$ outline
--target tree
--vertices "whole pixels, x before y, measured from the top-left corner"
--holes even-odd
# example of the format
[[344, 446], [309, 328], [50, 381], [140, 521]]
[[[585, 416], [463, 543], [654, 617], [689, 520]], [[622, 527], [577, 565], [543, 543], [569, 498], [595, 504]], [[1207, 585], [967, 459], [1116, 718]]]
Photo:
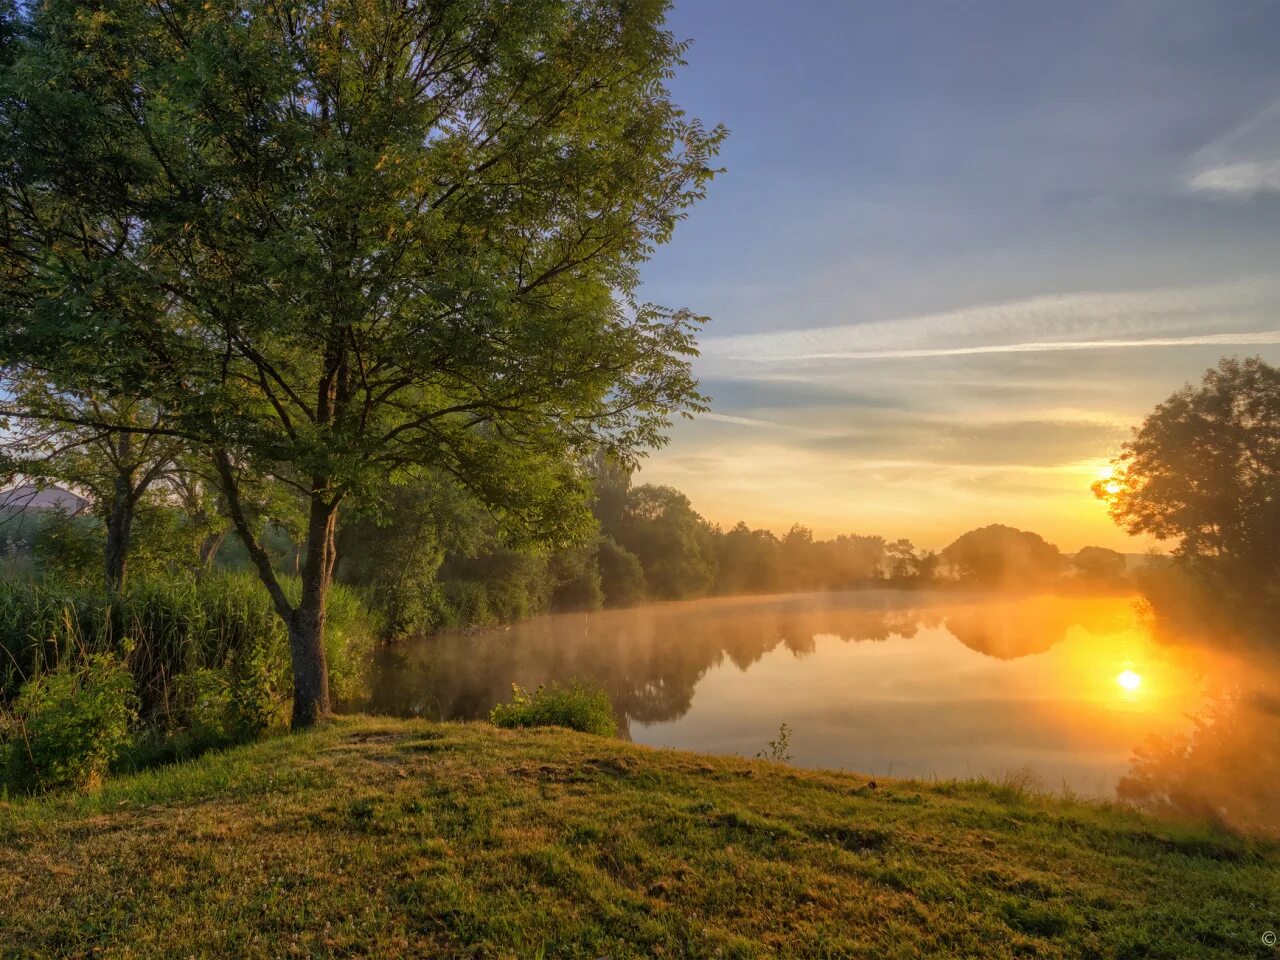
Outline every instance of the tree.
[[1219, 562], [1249, 580], [1273, 581], [1280, 572], [1280, 431], [1280, 371], [1257, 358], [1225, 358], [1206, 372], [1198, 388], [1188, 384], [1157, 406], [1126, 443], [1112, 465], [1111, 475], [1093, 485], [1094, 494], [1108, 503], [1112, 518], [1131, 535], [1147, 535], [1162, 541], [1174, 541], [1176, 554], [1189, 562]]
[[770, 531], [761, 529], [753, 530], [741, 521], [717, 538], [717, 573], [716, 592], [726, 594], [765, 592], [777, 590], [779, 582], [779, 566], [778, 561], [779, 541]]
[[1016, 588], [1033, 586], [1047, 582], [1058, 576], [1061, 570], [1062, 558], [1057, 547], [1047, 542], [1037, 534], [998, 524], [992, 524], [966, 533], [942, 550], [942, 559], [954, 568], [960, 578], [988, 587]]
[[638, 558], [607, 535], [602, 535], [597, 542], [597, 562], [599, 567], [601, 591], [605, 605], [611, 607], [626, 607], [638, 604], [644, 600], [646, 591], [646, 582], [643, 568]]
[[[637, 268], [703, 194], [724, 130], [705, 130], [671, 102], [665, 85], [686, 49], [663, 29], [665, 2], [535, 0], [405, 4], [378, 0], [282, 5], [257, 1], [131, 0], [94, 9], [55, 0], [11, 10], [0, 70], [0, 362], [55, 383], [100, 383], [177, 411], [170, 432], [206, 451], [233, 523], [290, 634], [295, 728], [310, 725], [330, 709], [322, 639], [339, 507], [375, 511], [387, 488], [433, 468], [456, 478], [512, 530], [560, 543], [586, 535], [589, 517], [581, 463], [599, 448], [624, 465], [662, 441], [672, 415], [703, 409], [689, 366], [701, 317], [639, 301]], [[269, 483], [292, 490], [306, 514], [300, 596], [291, 600], [261, 539], [260, 501]]]
[[134, 525], [143, 498], [171, 474], [184, 450], [183, 441], [165, 433], [166, 415], [153, 404], [143, 401], [102, 395], [91, 390], [57, 390], [47, 380], [29, 375], [4, 378], [0, 386], [23, 415], [12, 424], [0, 444], [0, 471], [8, 481], [17, 476], [58, 480], [86, 493], [105, 525], [102, 565], [105, 581], [112, 590], [124, 588]]
[[647, 484], [631, 489], [620, 528], [615, 535], [620, 545], [635, 554], [642, 565], [649, 590], [654, 596], [665, 599], [684, 599], [705, 595], [714, 582], [716, 572], [712, 528], [696, 513], [686, 495], [671, 487]]
[[1071, 559], [1071, 564], [1080, 575], [1088, 580], [1113, 583], [1124, 578], [1126, 570], [1126, 562], [1124, 556], [1116, 551], [1096, 546], [1087, 546], [1080, 549]]

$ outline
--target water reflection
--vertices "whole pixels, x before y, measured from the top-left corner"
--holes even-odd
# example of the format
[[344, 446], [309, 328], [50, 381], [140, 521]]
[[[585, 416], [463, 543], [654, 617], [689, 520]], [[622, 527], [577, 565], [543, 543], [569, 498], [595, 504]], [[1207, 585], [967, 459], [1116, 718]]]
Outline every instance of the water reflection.
[[[971, 776], [1028, 767], [1048, 785], [1094, 794], [1110, 793], [1128, 770], [1135, 745], [1155, 741], [1167, 746], [1192, 729], [1188, 718], [1257, 676], [1256, 665], [1209, 648], [1158, 643], [1143, 629], [1129, 598], [1054, 597], [997, 598], [883, 591], [713, 600], [654, 605], [632, 610], [545, 617], [506, 629], [425, 638], [383, 655], [365, 710], [446, 719], [482, 719], [516, 682], [528, 687], [578, 676], [597, 680], [610, 691], [624, 734], [640, 742], [714, 752], [755, 754], [785, 721], [795, 731], [791, 750], [799, 764], [905, 776]], [[1178, 747], [1159, 755], [1153, 746], [1142, 780], [1128, 779], [1129, 796], [1137, 799], [1174, 766]]]

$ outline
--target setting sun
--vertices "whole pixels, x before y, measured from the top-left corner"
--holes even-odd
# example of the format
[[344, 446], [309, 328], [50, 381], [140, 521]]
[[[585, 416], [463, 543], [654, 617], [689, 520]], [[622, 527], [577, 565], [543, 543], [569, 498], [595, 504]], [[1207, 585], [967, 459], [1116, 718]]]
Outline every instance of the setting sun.
[[1143, 679], [1136, 672], [1126, 669], [1117, 676], [1116, 681], [1122, 688], [1128, 691], [1135, 691], [1140, 685]]

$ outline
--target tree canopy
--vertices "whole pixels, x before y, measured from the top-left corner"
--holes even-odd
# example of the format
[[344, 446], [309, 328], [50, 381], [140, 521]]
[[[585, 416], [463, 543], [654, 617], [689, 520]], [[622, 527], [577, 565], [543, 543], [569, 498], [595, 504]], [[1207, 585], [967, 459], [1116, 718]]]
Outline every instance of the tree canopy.
[[[173, 416], [162, 429], [200, 447], [213, 463], [232, 518], [291, 636], [296, 724], [307, 725], [329, 708], [321, 636], [340, 504], [376, 505], [394, 485], [430, 468], [455, 478], [512, 528], [560, 542], [582, 535], [589, 522], [582, 461], [599, 448], [624, 464], [661, 442], [672, 415], [703, 407], [689, 365], [701, 316], [640, 301], [637, 268], [703, 194], [724, 130], [706, 130], [671, 102], [666, 86], [686, 47], [663, 28], [666, 3], [542, 0], [405, 4], [384, 0], [306, 3], [142, 1], [92, 6], [57, 1], [8, 11], [0, 85], [0, 361], [9, 372], [44, 379], [56, 390], [85, 389], [149, 400]], [[260, 508], [267, 486], [292, 490], [307, 515], [302, 593], [291, 601], [260, 541]]]
[[992, 587], [1024, 587], [1048, 582], [1060, 574], [1063, 561], [1059, 549], [1037, 534], [1000, 524], [993, 524], [967, 532], [941, 551], [941, 558], [953, 567], [961, 579]]
[[1129, 533], [1174, 542], [1177, 554], [1190, 560], [1221, 560], [1230, 564], [1240, 573], [1272, 580], [1280, 570], [1280, 389], [1280, 371], [1258, 358], [1226, 358], [1206, 372], [1199, 387], [1186, 385], [1156, 407], [1126, 443], [1114, 462], [1111, 476], [1094, 484], [1094, 493], [1108, 503], [1112, 518]]

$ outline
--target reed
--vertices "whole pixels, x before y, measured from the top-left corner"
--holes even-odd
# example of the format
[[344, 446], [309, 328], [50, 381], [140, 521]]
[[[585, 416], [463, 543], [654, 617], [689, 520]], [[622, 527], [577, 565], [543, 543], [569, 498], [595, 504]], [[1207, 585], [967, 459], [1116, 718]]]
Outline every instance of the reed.
[[[178, 677], [198, 669], [224, 669], [239, 657], [260, 660], [279, 680], [279, 689], [288, 690], [288, 649], [286, 632], [261, 585], [249, 574], [230, 572], [208, 577], [200, 583], [182, 577], [160, 577], [139, 581], [117, 595], [98, 587], [48, 580], [32, 582], [0, 582], [0, 702], [11, 701], [25, 682], [69, 661], [104, 652], [122, 656], [134, 675], [144, 719], [166, 712]], [[364, 606], [353, 592], [335, 585], [330, 606], [327, 645], [337, 698], [353, 695], [363, 681], [363, 666], [371, 652], [375, 629]]]

